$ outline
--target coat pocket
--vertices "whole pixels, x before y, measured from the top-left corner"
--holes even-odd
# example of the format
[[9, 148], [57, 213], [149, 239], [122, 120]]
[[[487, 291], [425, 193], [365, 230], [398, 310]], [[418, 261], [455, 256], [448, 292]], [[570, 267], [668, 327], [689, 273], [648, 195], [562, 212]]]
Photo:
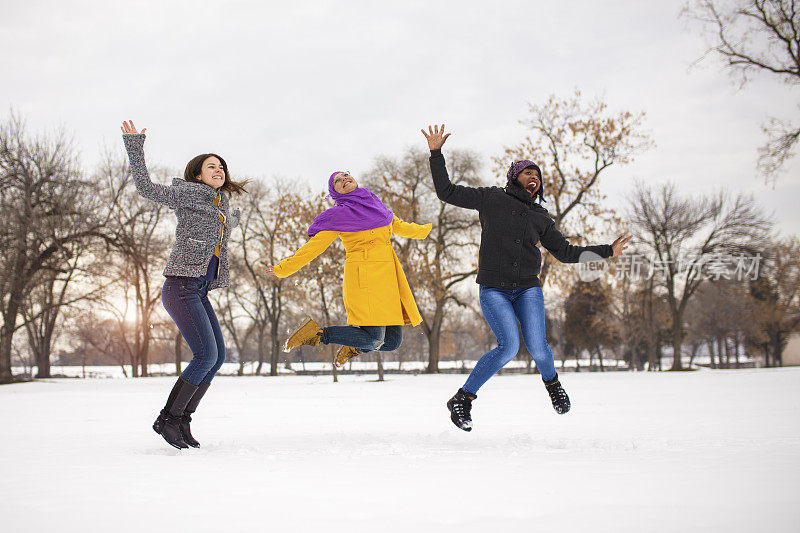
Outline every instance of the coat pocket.
[[181, 251], [182, 251], [181, 256], [183, 262], [190, 265], [202, 264], [205, 254], [206, 241], [204, 241], [188, 237], [182, 242]]

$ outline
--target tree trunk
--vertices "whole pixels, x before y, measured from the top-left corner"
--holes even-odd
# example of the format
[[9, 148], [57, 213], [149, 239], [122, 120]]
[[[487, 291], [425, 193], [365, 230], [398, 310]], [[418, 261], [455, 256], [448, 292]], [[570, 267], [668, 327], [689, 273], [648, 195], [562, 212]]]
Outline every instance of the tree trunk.
[[602, 353], [599, 346], [596, 346], [595, 348], [599, 363], [601, 373], [602, 372], [604, 372], [604, 365]]
[[[425, 373], [439, 373], [440, 344], [441, 330], [443, 319], [443, 315], [444, 301], [436, 301], [436, 309], [434, 313], [433, 319], [428, 328], [427, 327], [423, 330], [426, 333], [429, 347], [429, 362]], [[426, 326], [429, 324], [423, 324]]]
[[709, 353], [710, 367], [713, 368], [711, 369], [716, 368], [716, 363], [713, 342], [709, 341], [706, 343]]
[[782, 361], [782, 340], [780, 332], [773, 335], [772, 350], [772, 356], [773, 366], [777, 366], [779, 367], [783, 366]]
[[14, 329], [18, 313], [19, 307], [16, 303], [19, 298], [11, 294], [8, 305], [3, 315], [3, 324], [0, 330], [0, 383], [9, 383], [13, 381], [11, 366], [11, 352]]
[[175, 375], [178, 376], [181, 374], [182, 352], [182, 347], [183, 339], [181, 333], [178, 331], [175, 337], [174, 345], [175, 361]]
[[683, 336], [678, 325], [673, 326], [676, 330], [673, 334], [672, 338], [673, 356], [673, 362], [670, 371], [680, 371], [684, 369], [682, 362], [682, 348]]
[[278, 334], [279, 332], [278, 327], [279, 329], [278, 321], [271, 321], [271, 340], [270, 363], [270, 376], [278, 376], [278, 366], [280, 350]]
[[36, 355], [37, 371], [37, 378], [51, 378], [51, 363], [50, 359], [51, 351], [51, 346], [50, 339], [45, 339], [41, 344]]
[[721, 337], [718, 341], [720, 345], [721, 349], [721, 353], [724, 353], [725, 369], [730, 368], [730, 359], [727, 340], [725, 337]]
[[264, 336], [262, 332], [263, 330], [259, 328], [257, 347], [257, 356], [258, 360], [255, 375], [261, 375], [262, 368], [264, 359], [263, 342], [263, 338]]
[[338, 370], [335, 363], [335, 356], [336, 352], [335, 345], [331, 344], [330, 347], [330, 357], [332, 364], [332, 377], [334, 383], [338, 382]]
[[380, 351], [376, 351], [376, 356], [378, 375], [378, 381], [384, 381], [384, 371], [382, 354]]
[[143, 313], [142, 318], [141, 331], [142, 343], [140, 347], [140, 355], [141, 377], [149, 377], [149, 349], [151, 333], [149, 326], [147, 317]]
[[439, 366], [438, 366], [440, 354], [440, 328], [436, 328], [434, 331], [433, 329], [428, 337], [429, 355], [429, 363], [426, 369], [426, 373], [439, 373]]

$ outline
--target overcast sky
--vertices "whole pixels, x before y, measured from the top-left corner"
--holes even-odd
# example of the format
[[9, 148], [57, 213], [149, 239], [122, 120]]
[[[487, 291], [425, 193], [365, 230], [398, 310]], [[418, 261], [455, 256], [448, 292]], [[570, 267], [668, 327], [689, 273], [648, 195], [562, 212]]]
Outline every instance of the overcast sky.
[[800, 233], [800, 162], [795, 160], [773, 189], [755, 175], [757, 148], [765, 142], [760, 126], [768, 114], [796, 120], [798, 93], [764, 75], [740, 90], [715, 60], [692, 66], [706, 48], [703, 38], [678, 15], [683, 2], [663, 0], [656, 2], [575, 0], [570, 2], [518, 1], [401, 2], [311, 1], [80, 1], [0, 0], [0, 37], [2, 77], [0, 103], [23, 114], [32, 132], [64, 125], [74, 136], [86, 168], [96, 165], [104, 146], [122, 150], [118, 125], [126, 118], [147, 129], [147, 161], [179, 169], [195, 154], [211, 151], [224, 155], [235, 177], [281, 175], [323, 190], [330, 171], [343, 168], [358, 175], [370, 167], [376, 155], [400, 155], [409, 146], [427, 147], [418, 129], [426, 124], [443, 121], [453, 133], [446, 148], [474, 149], [484, 155], [486, 179], [493, 178], [488, 158], [522, 139], [528, 103], [541, 103], [551, 94], [567, 96], [577, 88], [587, 96], [603, 95], [613, 109], [647, 112], [646, 126], [657, 146], [631, 164], [611, 169], [602, 185], [616, 206], [638, 178], [652, 183], [672, 180], [689, 193], [722, 189], [752, 193], [775, 218], [782, 234]]

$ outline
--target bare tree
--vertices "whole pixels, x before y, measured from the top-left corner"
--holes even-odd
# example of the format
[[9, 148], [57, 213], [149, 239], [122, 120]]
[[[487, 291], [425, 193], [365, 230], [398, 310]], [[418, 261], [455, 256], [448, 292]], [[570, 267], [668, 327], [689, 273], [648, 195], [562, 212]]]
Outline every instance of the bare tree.
[[92, 293], [84, 286], [78, 291], [70, 290], [79, 271], [78, 264], [81, 258], [80, 249], [83, 243], [70, 243], [74, 245], [70, 260], [66, 261], [59, 270], [43, 270], [40, 274], [40, 280], [29, 293], [21, 312], [28, 337], [28, 344], [36, 362], [38, 378], [50, 378], [51, 353], [61, 312], [65, 307], [88, 299]]
[[[502, 156], [494, 158], [494, 169], [504, 185], [506, 170], [512, 161], [526, 159], [534, 160], [541, 166], [545, 205], [560, 231], [574, 244], [585, 244], [600, 236], [603, 225], [616, 226], [620, 219], [605, 201], [600, 184], [601, 179], [612, 165], [623, 165], [632, 161], [635, 155], [653, 145], [647, 133], [643, 131], [644, 113], [620, 112], [611, 114], [602, 98], [586, 102], [578, 90], [573, 95], [563, 99], [552, 94], [542, 105], [529, 105], [530, 117], [520, 122], [531, 130], [531, 134], [518, 144], [505, 148]], [[556, 259], [544, 250], [540, 279], [544, 286]], [[555, 275], [554, 282], [566, 288], [568, 281], [564, 276]]]
[[688, 340], [693, 345], [692, 358], [699, 346], [705, 344], [709, 352], [711, 368], [718, 367], [726, 368], [730, 366], [730, 355], [733, 355], [737, 366], [742, 340], [749, 329], [752, 316], [752, 303], [748, 295], [748, 281], [719, 279], [710, 281], [700, 286], [696, 296], [687, 308]]
[[709, 197], [682, 198], [678, 196], [675, 185], [669, 184], [649, 188], [639, 183], [629, 200], [629, 219], [638, 245], [652, 254], [654, 263], [654, 280], [665, 290], [672, 320], [673, 370], [682, 370], [682, 348], [685, 336], [684, 314], [691, 299], [703, 280], [703, 265], [713, 254], [724, 253], [754, 254], [763, 249], [763, 243], [772, 224], [751, 198], [739, 195], [734, 198], [722, 193]]
[[751, 344], [761, 348], [767, 366], [782, 366], [782, 353], [786, 346], [790, 333], [800, 330], [800, 240], [795, 236], [772, 244], [766, 263], [758, 278], [751, 283], [750, 291], [753, 314], [748, 322], [753, 327], [748, 333]]
[[257, 312], [251, 317], [258, 322], [259, 348], [259, 364], [256, 372], [260, 373], [264, 340], [269, 339], [270, 375], [277, 375], [282, 343], [281, 327], [286, 300], [291, 299], [299, 292], [294, 287], [302, 280], [298, 278], [279, 278], [267, 279], [264, 269], [267, 264], [275, 264], [295, 251], [306, 239], [307, 226], [303, 217], [302, 203], [310, 194], [306, 191], [300, 191], [290, 182], [273, 179], [267, 184], [253, 181], [241, 219], [242, 237], [238, 244], [243, 271], [253, 292], [253, 297], [258, 299]]
[[[379, 157], [367, 173], [365, 184], [401, 219], [422, 224], [432, 223], [432, 230], [427, 239], [419, 240], [393, 238], [393, 244], [406, 275], [423, 319], [422, 327], [428, 341], [429, 359], [426, 371], [433, 374], [439, 371], [441, 333], [447, 310], [453, 305], [464, 306], [465, 302], [459, 299], [458, 284], [477, 273], [477, 251], [479, 222], [475, 212], [459, 208], [438, 200], [430, 176], [429, 153], [410, 148], [402, 158]], [[470, 186], [480, 185], [478, 174], [480, 167], [478, 155], [464, 151], [453, 151], [448, 160], [450, 175], [453, 183]]]
[[[723, 60], [728, 71], [739, 78], [742, 86], [755, 74], [767, 74], [790, 86], [797, 87], [800, 83], [800, 5], [794, 0], [737, 0], [724, 2], [719, 0], [692, 0], [685, 5], [682, 15], [701, 24], [702, 29], [709, 42], [706, 54], [714, 54]], [[794, 148], [800, 135], [800, 127], [771, 116], [763, 127], [768, 139], [766, 144], [759, 149], [758, 168], [765, 177], [773, 181], [788, 159], [794, 156]]]
[[619, 332], [611, 308], [611, 288], [599, 280], [589, 282], [575, 282], [565, 303], [565, 311], [564, 334], [565, 340], [580, 350], [587, 350], [590, 355], [590, 366], [592, 355], [597, 355], [601, 372], [605, 370], [604, 365], [602, 348], [614, 346], [619, 343]]
[[46, 270], [59, 270], [62, 264], [71, 258], [70, 243], [102, 237], [101, 231], [107, 220], [93, 208], [96, 188], [92, 180], [85, 179], [79, 171], [72, 145], [65, 133], [61, 131], [51, 135], [28, 136], [22, 119], [13, 114], [0, 128], [0, 211], [3, 217], [0, 232], [0, 241], [4, 248], [5, 267], [0, 275], [0, 313], [2, 320], [0, 331], [0, 382], [11, 381], [11, 355], [14, 333], [23, 325], [18, 323], [27, 297], [35, 285], [43, 279], [40, 274]]
[[[172, 227], [167, 219], [169, 208], [141, 197], [133, 187], [128, 162], [109, 152], [98, 170], [95, 179], [103, 188], [102, 198], [107, 199], [106, 203], [115, 206], [104, 229], [109, 250], [114, 252], [105, 262], [107, 266], [106, 275], [110, 275], [126, 298], [132, 291], [132, 301], [119, 304], [120, 292], [106, 299], [106, 305], [117, 308], [132, 305], [133, 313], [124, 314], [121, 319], [129, 321], [132, 317], [135, 325], [132, 329], [133, 337], [129, 342], [133, 377], [148, 376], [149, 353], [154, 315], [160, 307], [162, 279], [162, 272], [171, 238]], [[162, 169], [154, 168], [149, 171], [154, 179], [163, 181], [168, 173]]]
[[616, 275], [612, 281], [614, 287], [612, 305], [619, 325], [624, 354], [630, 370], [644, 370], [646, 364], [648, 372], [660, 370], [662, 347], [669, 337], [669, 309], [663, 294], [656, 285], [654, 276], [648, 274], [652, 267], [648, 257], [642, 256], [642, 250], [633, 249], [628, 255], [627, 259], [636, 261], [636, 268], [625, 267], [621, 260], [611, 264]]

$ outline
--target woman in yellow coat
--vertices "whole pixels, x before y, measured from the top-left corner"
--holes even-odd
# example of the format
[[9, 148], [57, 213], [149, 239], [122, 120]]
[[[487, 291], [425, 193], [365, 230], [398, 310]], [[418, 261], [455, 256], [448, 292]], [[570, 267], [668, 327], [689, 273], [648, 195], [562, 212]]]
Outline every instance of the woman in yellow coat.
[[335, 344], [343, 345], [336, 357], [336, 364], [340, 366], [353, 356], [374, 350], [395, 351], [402, 342], [402, 325], [419, 325], [422, 320], [401, 265], [390, 243], [391, 234], [418, 239], [425, 239], [431, 230], [431, 224], [422, 225], [401, 221], [370, 190], [358, 186], [355, 179], [347, 172], [336, 171], [330, 176], [328, 190], [336, 205], [317, 216], [307, 232], [311, 239], [292, 256], [266, 268], [266, 273], [283, 278], [296, 272], [323, 252], [338, 237], [342, 239], [346, 252], [344, 271], [343, 296], [349, 326], [333, 326], [322, 328], [309, 317], [290, 335], [285, 344], [286, 351], [300, 345]]

